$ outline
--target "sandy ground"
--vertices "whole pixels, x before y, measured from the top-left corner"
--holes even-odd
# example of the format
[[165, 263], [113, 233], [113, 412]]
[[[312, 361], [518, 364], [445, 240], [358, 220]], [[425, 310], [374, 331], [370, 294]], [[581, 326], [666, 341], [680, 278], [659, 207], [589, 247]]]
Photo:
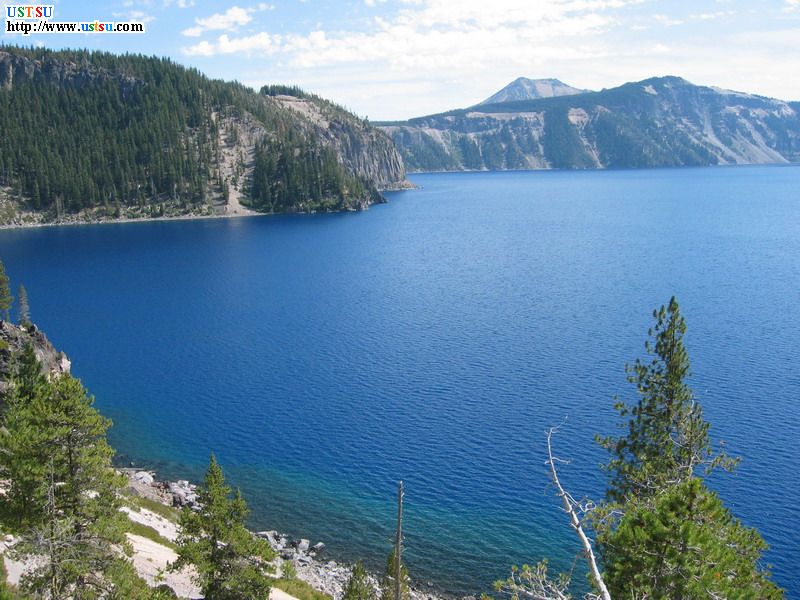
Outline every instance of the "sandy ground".
[[134, 552], [132, 559], [134, 566], [138, 573], [149, 585], [154, 586], [165, 583], [171, 587], [180, 598], [203, 598], [200, 589], [191, 581], [195, 570], [187, 568], [180, 572], [173, 573], [166, 571], [167, 566], [178, 558], [176, 553], [171, 549], [146, 538], [129, 533], [127, 536], [133, 548]]
[[[177, 559], [177, 554], [170, 548], [142, 536], [128, 533], [127, 537], [133, 549], [132, 562], [137, 572], [149, 585], [154, 586], [166, 583], [182, 598], [196, 599], [203, 598], [200, 589], [192, 580], [195, 573], [193, 568], [186, 568], [180, 572], [172, 573], [167, 571], [167, 566]], [[162, 536], [171, 541], [176, 540], [178, 532], [176, 524], [161, 516], [146, 509], [134, 510], [124, 506], [123, 510], [131, 520], [153, 528]], [[30, 564], [12, 560], [5, 556], [5, 552], [14, 539], [8, 536], [0, 540], [0, 548], [8, 574], [7, 581], [14, 585], [18, 585], [22, 575]], [[277, 588], [272, 588], [269, 600], [297, 600], [296, 598]]]

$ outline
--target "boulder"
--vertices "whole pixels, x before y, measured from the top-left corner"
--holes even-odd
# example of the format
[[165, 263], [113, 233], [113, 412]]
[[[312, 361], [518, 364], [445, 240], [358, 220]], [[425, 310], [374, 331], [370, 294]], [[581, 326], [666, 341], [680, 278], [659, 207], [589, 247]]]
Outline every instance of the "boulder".
[[140, 471], [135, 473], [133, 477], [134, 480], [145, 485], [152, 486], [154, 482], [154, 478], [152, 474], [148, 472], [144, 471]]

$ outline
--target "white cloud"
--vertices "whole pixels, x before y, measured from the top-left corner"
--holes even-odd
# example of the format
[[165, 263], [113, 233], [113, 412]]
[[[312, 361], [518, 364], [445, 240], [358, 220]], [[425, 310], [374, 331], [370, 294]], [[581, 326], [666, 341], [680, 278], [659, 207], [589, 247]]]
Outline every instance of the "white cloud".
[[152, 22], [156, 18], [148, 13], [137, 10], [131, 10], [133, 11], [119, 12], [112, 13], [115, 18], [121, 19], [126, 21], [146, 23]]
[[[732, 30], [709, 35], [715, 19], [725, 17], [727, 11], [675, 12], [653, 6], [627, 9], [643, 0], [491, 0], [461, 0], [456, 11], [451, 0], [401, 0], [387, 13], [342, 31], [321, 24], [307, 30], [279, 35], [272, 31], [240, 35], [230, 32], [182, 49], [185, 55], [209, 57], [235, 54], [273, 57], [267, 61], [253, 61], [251, 71], [238, 77], [255, 86], [277, 82], [295, 84], [331, 98], [375, 119], [396, 119], [428, 114], [479, 102], [517, 77], [557, 77], [578, 88], [599, 89], [658, 75], [681, 75], [694, 82], [790, 98], [800, 98], [800, 81], [786, 75], [800, 68], [795, 50], [798, 31], [788, 29], [782, 34], [765, 26], [763, 39], [747, 41], [735, 38]], [[800, 7], [800, 0], [782, 0], [782, 4]], [[731, 19], [731, 30], [740, 26], [740, 20]], [[383, 0], [358, 0], [377, 5]]]
[[197, 44], [183, 49], [184, 54], [191, 56], [213, 56], [221, 54], [228, 54], [241, 53], [248, 54], [257, 51], [261, 54], [271, 54], [277, 51], [277, 42], [281, 39], [277, 36], [272, 36], [264, 31], [250, 36], [231, 38], [226, 34], [221, 35], [215, 42], [202, 41]]
[[678, 25], [682, 25], [685, 21], [678, 19], [676, 19], [667, 15], [660, 14], [656, 14], [652, 16], [653, 20], [662, 25], [669, 27], [677, 26]]
[[737, 11], [731, 10], [726, 11], [719, 11], [711, 13], [705, 13], [693, 14], [689, 15], [689, 19], [704, 21], [715, 20], [730, 16], [735, 15]]
[[785, 0], [784, 12], [792, 12], [800, 10], [800, 0]]
[[[189, 28], [182, 31], [182, 35], [192, 37], [198, 37], [209, 31], [218, 30], [224, 30], [246, 25], [253, 20], [253, 13], [274, 8], [274, 7], [265, 3], [261, 3], [255, 7], [245, 8], [234, 6], [228, 9], [223, 13], [214, 14], [208, 17], [195, 19], [195, 26]], [[184, 4], [192, 0], [183, 0]], [[181, 0], [178, 1], [180, 6]]]

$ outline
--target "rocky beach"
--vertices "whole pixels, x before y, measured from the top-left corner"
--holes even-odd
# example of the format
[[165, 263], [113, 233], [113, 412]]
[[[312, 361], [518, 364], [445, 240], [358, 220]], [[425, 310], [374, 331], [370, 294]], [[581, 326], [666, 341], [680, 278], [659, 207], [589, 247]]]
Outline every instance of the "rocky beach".
[[[275, 569], [279, 576], [285, 572], [284, 564], [291, 563], [298, 579], [305, 582], [315, 589], [337, 600], [341, 600], [353, 566], [333, 560], [325, 560], [325, 542], [306, 539], [294, 539], [287, 535], [274, 530], [252, 532], [269, 543], [279, 556]], [[170, 481], [160, 481], [154, 471], [131, 468], [118, 469], [128, 477], [128, 493], [133, 496], [144, 498], [173, 508], [198, 507], [198, 494], [196, 485], [186, 480]], [[175, 554], [167, 546], [160, 550], [151, 541], [134, 539], [134, 562], [143, 577], [154, 582], [161, 581], [155, 573], [151, 574], [139, 567], [143, 564], [164, 562], [164, 556]], [[177, 526], [161, 516], [143, 508], [129, 513], [130, 518], [156, 530], [167, 540], [174, 541], [177, 536]], [[198, 591], [191, 583], [191, 573], [169, 574], [163, 581], [172, 587], [180, 597], [196, 598]], [[444, 595], [412, 587], [410, 591], [411, 600], [444, 600]], [[374, 588], [379, 592], [379, 578], [374, 573], [369, 576]], [[154, 549], [158, 559], [141, 560], [140, 553], [154, 554]], [[283, 600], [293, 597], [273, 588], [273, 595], [279, 591]]]

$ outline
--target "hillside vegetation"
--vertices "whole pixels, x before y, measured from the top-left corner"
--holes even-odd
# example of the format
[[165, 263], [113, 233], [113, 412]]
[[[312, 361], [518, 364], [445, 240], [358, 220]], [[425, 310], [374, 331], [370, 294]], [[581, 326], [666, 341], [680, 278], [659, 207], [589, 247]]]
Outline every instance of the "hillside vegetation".
[[213, 214], [241, 208], [269, 212], [356, 209], [380, 200], [378, 189], [400, 185], [404, 179], [403, 165], [387, 136], [333, 103], [287, 88], [265, 88], [258, 93], [240, 84], [208, 79], [195, 70], [184, 68], [166, 59], [96, 52], [35, 50], [0, 46], [0, 195], [5, 201], [4, 219], [12, 220], [17, 211], [30, 211], [55, 221], [87, 210], [93, 216], [160, 216], [166, 214]]

